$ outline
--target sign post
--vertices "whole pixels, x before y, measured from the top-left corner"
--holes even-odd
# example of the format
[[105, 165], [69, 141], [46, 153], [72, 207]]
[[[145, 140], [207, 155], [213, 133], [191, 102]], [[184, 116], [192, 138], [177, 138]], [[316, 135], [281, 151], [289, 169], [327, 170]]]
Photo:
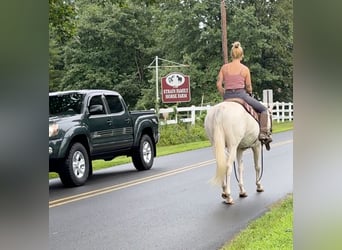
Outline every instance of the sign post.
[[157, 112], [158, 111], [158, 107], [157, 109], [159, 102], [159, 97], [158, 88], [159, 90], [158, 83], [159, 79], [158, 74], [158, 57], [157, 55], [155, 60], [156, 66], [155, 65], [156, 69], [156, 105], [155, 103], [156, 107]]

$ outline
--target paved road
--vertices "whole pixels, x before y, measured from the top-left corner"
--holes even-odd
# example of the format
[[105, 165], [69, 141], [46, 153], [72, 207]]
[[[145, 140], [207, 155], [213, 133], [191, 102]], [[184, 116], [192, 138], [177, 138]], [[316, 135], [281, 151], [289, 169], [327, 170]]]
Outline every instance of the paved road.
[[292, 170], [293, 150], [292, 131], [274, 135], [273, 148], [269, 151], [264, 151], [264, 171], [262, 182], [265, 189], [265, 193], [256, 193], [254, 181], [254, 171], [251, 151], [247, 151], [244, 156], [245, 172], [245, 184], [249, 197], [242, 199], [238, 198], [238, 187], [234, 176], [232, 176], [232, 193], [236, 203], [232, 206], [224, 204], [220, 196], [221, 191], [219, 187], [211, 186], [208, 182], [215, 172], [215, 165], [211, 148], [197, 150], [155, 158], [155, 164], [151, 170], [142, 172], [135, 171], [131, 164], [127, 164], [96, 172], [85, 186], [69, 189], [64, 188], [58, 180], [50, 180], [49, 225], [49, 237], [50, 249], [66, 250], [71, 249], [118, 249], [141, 250], [166, 249], [175, 250], [196, 249], [211, 250], [218, 249], [251, 221], [265, 212], [271, 204], [293, 191]]

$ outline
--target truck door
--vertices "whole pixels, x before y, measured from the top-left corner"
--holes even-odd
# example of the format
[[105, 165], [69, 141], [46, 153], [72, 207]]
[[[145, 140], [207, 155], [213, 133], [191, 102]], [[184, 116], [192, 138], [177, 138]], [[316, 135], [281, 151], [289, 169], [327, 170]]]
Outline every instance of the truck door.
[[131, 148], [133, 144], [133, 127], [132, 120], [128, 111], [124, 107], [118, 95], [111, 95], [105, 94], [105, 98], [107, 102], [113, 124], [113, 136], [114, 150], [122, 150]]
[[104, 96], [100, 95], [101, 94], [92, 96], [89, 102], [88, 108], [90, 113], [88, 121], [88, 125], [89, 127], [91, 144], [93, 145], [93, 153], [95, 154], [99, 153], [103, 153], [111, 151], [113, 146], [112, 144], [113, 138], [113, 122], [110, 116], [106, 110], [102, 97]]

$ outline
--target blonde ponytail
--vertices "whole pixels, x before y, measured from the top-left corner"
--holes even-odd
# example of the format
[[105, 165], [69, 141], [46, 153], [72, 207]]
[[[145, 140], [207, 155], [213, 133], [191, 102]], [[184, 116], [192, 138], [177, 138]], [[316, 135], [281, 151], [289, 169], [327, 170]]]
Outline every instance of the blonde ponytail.
[[232, 44], [231, 53], [231, 57], [234, 59], [242, 59], [243, 57], [243, 50], [241, 46], [240, 42], [237, 41]]
[[232, 44], [233, 48], [237, 48], [241, 47], [241, 46], [240, 42], [237, 41]]

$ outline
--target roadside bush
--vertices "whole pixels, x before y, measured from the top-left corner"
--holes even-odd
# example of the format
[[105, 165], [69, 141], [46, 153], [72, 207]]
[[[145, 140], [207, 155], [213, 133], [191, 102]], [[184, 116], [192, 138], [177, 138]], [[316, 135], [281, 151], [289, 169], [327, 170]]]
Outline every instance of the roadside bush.
[[180, 123], [178, 124], [161, 125], [160, 128], [160, 141], [157, 143], [161, 146], [175, 145], [180, 144], [192, 142], [201, 141], [207, 140], [207, 137], [205, 133], [204, 127], [202, 123], [197, 123], [194, 125], [192, 125], [188, 123]]

